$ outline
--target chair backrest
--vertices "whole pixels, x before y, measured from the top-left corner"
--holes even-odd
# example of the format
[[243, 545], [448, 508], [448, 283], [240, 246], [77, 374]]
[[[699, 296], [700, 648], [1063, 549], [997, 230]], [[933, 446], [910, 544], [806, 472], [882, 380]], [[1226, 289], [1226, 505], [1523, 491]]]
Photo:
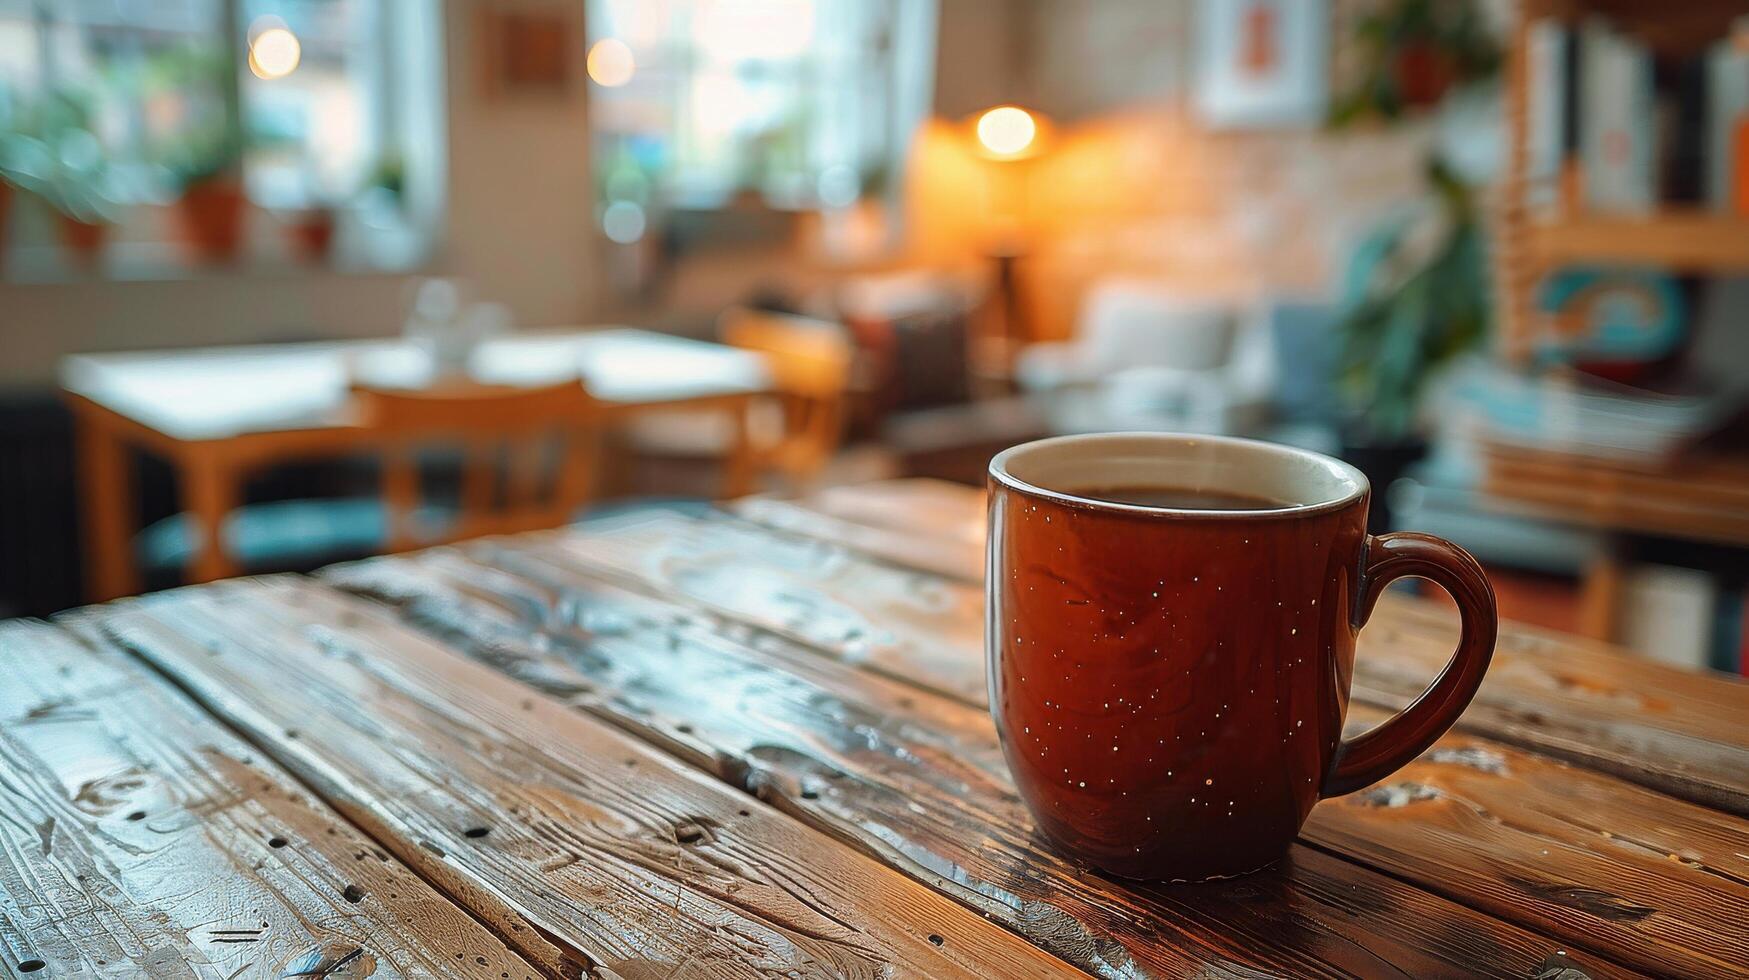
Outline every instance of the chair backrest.
[[[443, 384], [424, 389], [353, 388], [358, 409], [380, 435], [383, 445], [382, 492], [392, 552], [478, 536], [554, 527], [566, 523], [587, 502], [599, 449], [594, 401], [579, 380], [536, 388], [489, 386], [469, 383]], [[458, 505], [454, 521], [440, 533], [420, 533], [414, 522], [422, 500], [420, 453], [450, 446], [460, 451], [461, 467]]]
[[1224, 367], [1230, 358], [1238, 320], [1230, 304], [1186, 297], [1162, 285], [1135, 280], [1107, 280], [1094, 287], [1084, 302], [1076, 342], [1091, 367], [1100, 372], [1141, 366], [1196, 370]]
[[784, 423], [781, 443], [770, 455], [772, 463], [794, 479], [805, 480], [816, 474], [836, 450], [842, 429], [844, 395], [849, 384], [853, 355], [849, 334], [840, 324], [796, 316], [734, 307], [723, 314], [719, 322], [720, 337], [730, 345], [762, 354], [784, 405]]

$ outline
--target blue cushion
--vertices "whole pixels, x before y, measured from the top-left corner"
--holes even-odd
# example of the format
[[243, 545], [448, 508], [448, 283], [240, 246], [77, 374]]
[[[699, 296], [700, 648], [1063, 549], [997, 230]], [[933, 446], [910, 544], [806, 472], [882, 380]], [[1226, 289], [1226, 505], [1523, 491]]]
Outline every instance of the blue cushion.
[[1278, 377], [1272, 399], [1278, 417], [1286, 420], [1304, 422], [1326, 421], [1335, 417], [1339, 408], [1333, 378], [1340, 339], [1336, 331], [1336, 311], [1331, 305], [1314, 302], [1283, 301], [1272, 304], [1267, 314], [1269, 329], [1274, 343]]
[[[253, 570], [289, 568], [339, 557], [366, 555], [383, 551], [387, 537], [386, 513], [378, 497], [280, 501], [251, 505], [234, 510], [225, 521], [224, 533], [228, 549], [241, 566]], [[135, 542], [141, 562], [147, 569], [183, 568], [197, 552], [185, 513], [156, 522], [142, 531]], [[441, 528], [453, 518], [452, 510], [424, 506], [414, 513], [420, 528]]]

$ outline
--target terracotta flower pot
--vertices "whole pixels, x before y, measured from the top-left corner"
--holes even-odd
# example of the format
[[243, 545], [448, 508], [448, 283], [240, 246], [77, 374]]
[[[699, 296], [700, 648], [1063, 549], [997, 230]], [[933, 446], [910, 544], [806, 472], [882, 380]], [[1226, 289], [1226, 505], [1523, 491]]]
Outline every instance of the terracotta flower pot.
[[231, 178], [217, 178], [188, 185], [177, 204], [186, 243], [195, 260], [211, 263], [226, 262], [236, 257], [241, 246], [246, 202], [246, 198], [240, 182]]
[[336, 217], [332, 210], [325, 208], [313, 208], [289, 216], [286, 226], [286, 234], [293, 254], [300, 260], [314, 264], [325, 263], [330, 257], [336, 230]]
[[0, 179], [0, 271], [4, 270], [9, 241], [9, 221], [12, 201], [14, 194], [12, 185]]
[[89, 270], [97, 265], [107, 239], [108, 225], [101, 223], [87, 222], [65, 215], [59, 215], [58, 234], [62, 245], [75, 265]]
[[1451, 87], [1456, 78], [1456, 66], [1449, 54], [1426, 42], [1417, 42], [1405, 46], [1398, 52], [1395, 64], [1395, 80], [1405, 105], [1415, 108], [1427, 108], [1437, 104]]

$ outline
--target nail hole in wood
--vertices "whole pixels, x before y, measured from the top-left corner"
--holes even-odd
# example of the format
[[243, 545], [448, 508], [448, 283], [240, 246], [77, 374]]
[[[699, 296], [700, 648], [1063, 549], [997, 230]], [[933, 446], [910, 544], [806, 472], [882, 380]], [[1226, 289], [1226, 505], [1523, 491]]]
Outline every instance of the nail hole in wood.
[[40, 959], [28, 959], [17, 964], [21, 973], [30, 973], [40, 971], [46, 967], [46, 962]]
[[938, 947], [944, 945], [944, 937], [937, 934], [931, 934], [927, 937], [930, 943]]
[[355, 904], [361, 902], [365, 894], [363, 890], [356, 885], [348, 885], [343, 891], [343, 897], [349, 902]]
[[818, 792], [812, 789], [805, 789], [801, 791], [801, 798], [805, 800], [817, 800], [819, 796]]
[[126, 817], [127, 820], [136, 822], [144, 819], [146, 815], [144, 811], [138, 810], [129, 813]]
[[477, 826], [468, 828], [464, 832], [464, 836], [476, 839], [486, 837], [490, 832], [490, 827]]
[[744, 817], [750, 816], [750, 811], [746, 809], [741, 809], [737, 811], [739, 816]]
[[695, 729], [689, 724], [683, 724], [676, 726], [676, 731], [682, 734], [691, 735]]
[[282, 848], [286, 846], [288, 842], [284, 837], [274, 836], [268, 842], [270, 847], [275, 848]]
[[287, 729], [283, 732], [285, 738], [294, 740], [300, 737], [297, 729]]
[[637, 763], [635, 759], [627, 758], [624, 763], [626, 767], [635, 767]]

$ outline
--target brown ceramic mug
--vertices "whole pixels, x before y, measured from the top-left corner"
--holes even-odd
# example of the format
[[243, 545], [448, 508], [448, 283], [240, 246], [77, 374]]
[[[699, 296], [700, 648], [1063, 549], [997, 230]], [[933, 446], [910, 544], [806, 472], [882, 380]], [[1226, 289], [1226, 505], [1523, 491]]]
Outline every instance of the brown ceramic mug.
[[[1490, 661], [1497, 626], [1493, 592], [1476, 560], [1450, 542], [1416, 533], [1366, 534], [1369, 483], [1354, 467], [1316, 453], [1243, 439], [1163, 434], [1112, 434], [1046, 439], [1005, 450], [990, 462], [987, 629], [990, 701], [1008, 765], [1040, 828], [1067, 854], [1117, 876], [1142, 879], [1199, 880], [1243, 874], [1282, 856], [1317, 800], [1361, 789], [1403, 766], [1442, 735], [1469, 703]], [[1446, 588], [1463, 614], [1457, 653], [1430, 688], [1406, 710], [1356, 739], [1342, 740], [1356, 636], [1387, 583], [1416, 575]], [[1169, 501], [1166, 506], [1110, 498]]]

